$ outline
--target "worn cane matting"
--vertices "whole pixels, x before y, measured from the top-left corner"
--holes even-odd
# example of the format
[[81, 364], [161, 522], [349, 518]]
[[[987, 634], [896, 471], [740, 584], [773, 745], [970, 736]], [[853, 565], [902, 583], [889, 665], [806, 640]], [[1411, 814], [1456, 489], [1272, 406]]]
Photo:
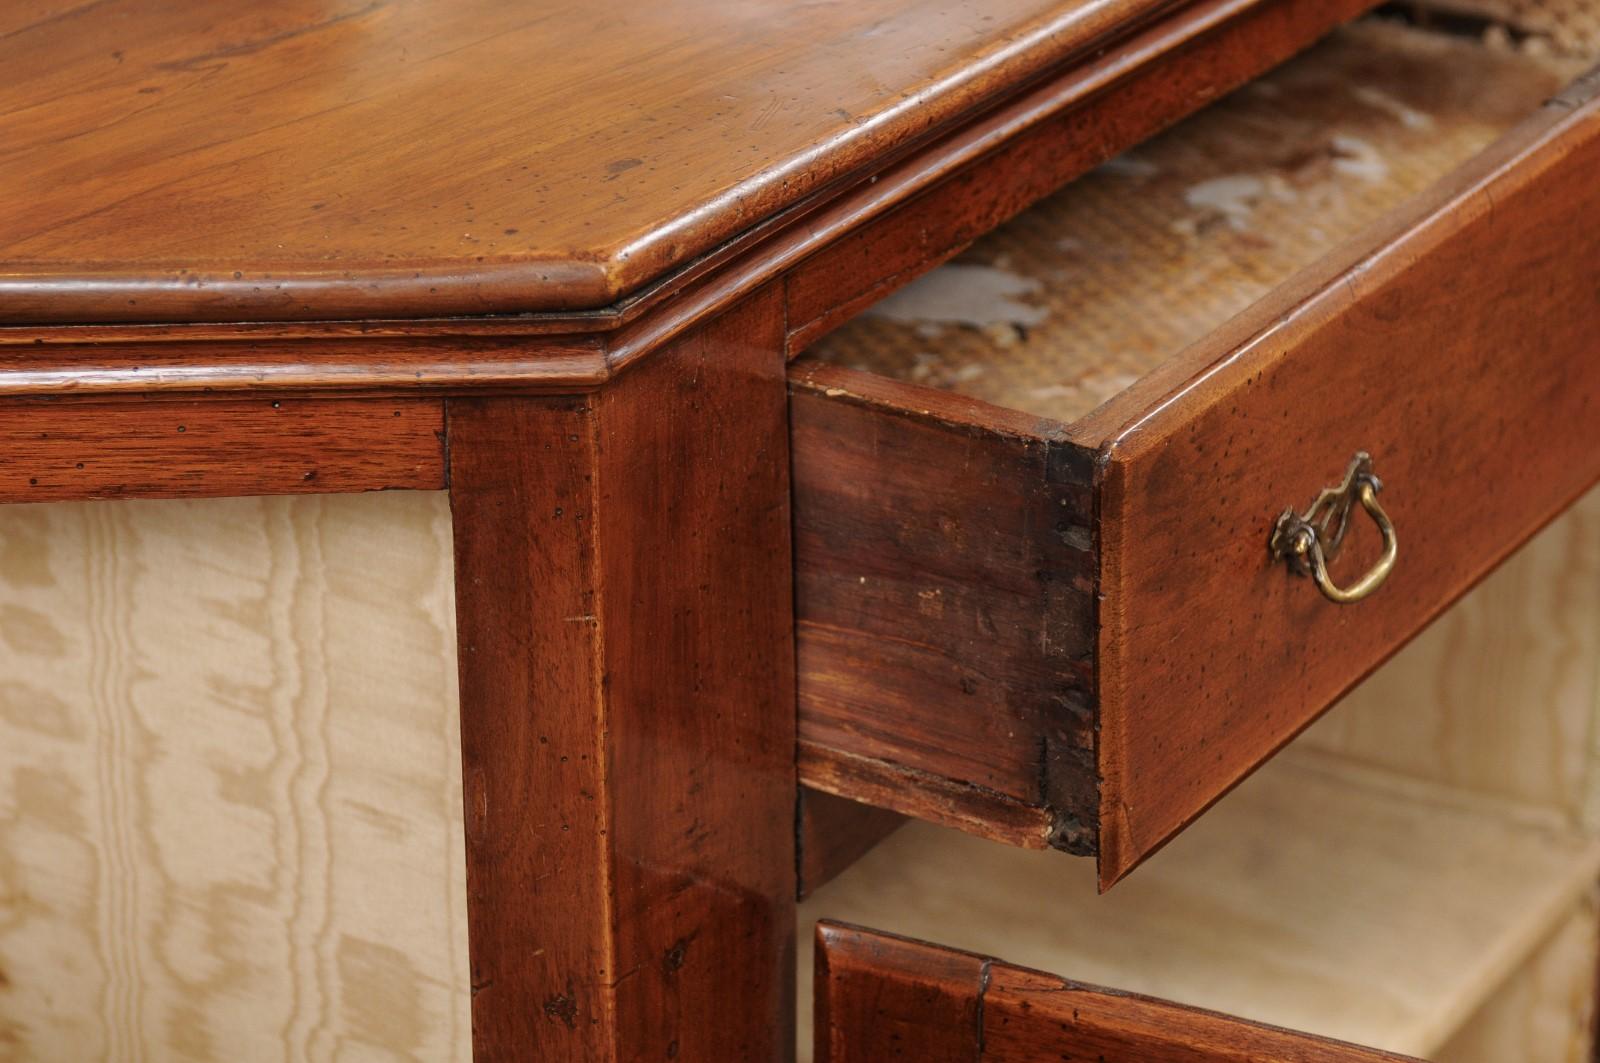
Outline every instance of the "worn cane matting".
[[1373, 20], [1347, 27], [1301, 57], [1079, 180], [982, 239], [955, 260], [902, 289], [816, 345], [824, 360], [953, 391], [1059, 420], [1077, 419], [1262, 296], [1362, 227], [1480, 151], [1584, 68], [1580, 61], [1413, 29], [1397, 22]]
[[1507, 30], [1505, 34], [1489, 33], [1490, 42], [1509, 41], [1513, 36], [1537, 38], [1518, 42], [1523, 48], [1548, 46], [1558, 53], [1576, 57], [1594, 57], [1600, 54], [1600, 0], [1432, 0], [1432, 6], [1440, 10], [1475, 15], [1499, 24]]

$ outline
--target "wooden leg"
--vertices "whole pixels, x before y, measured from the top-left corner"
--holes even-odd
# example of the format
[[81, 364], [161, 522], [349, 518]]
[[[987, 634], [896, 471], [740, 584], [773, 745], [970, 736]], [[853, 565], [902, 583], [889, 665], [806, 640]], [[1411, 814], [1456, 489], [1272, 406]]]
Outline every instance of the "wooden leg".
[[779, 1060], [792, 1050], [795, 745], [786, 407], [779, 304], [767, 292], [622, 374], [598, 395], [570, 399], [490, 398], [450, 402], [450, 466], [456, 553], [475, 1060]]

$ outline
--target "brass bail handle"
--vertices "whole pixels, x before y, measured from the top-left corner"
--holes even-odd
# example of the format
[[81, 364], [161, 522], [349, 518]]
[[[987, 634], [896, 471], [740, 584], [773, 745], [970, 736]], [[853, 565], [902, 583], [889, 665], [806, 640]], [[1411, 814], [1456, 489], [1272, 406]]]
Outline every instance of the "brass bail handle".
[[[1304, 515], [1287, 508], [1277, 520], [1269, 544], [1274, 559], [1287, 561], [1291, 569], [1310, 576], [1324, 596], [1335, 603], [1348, 604], [1362, 600], [1382, 585], [1391, 572], [1397, 557], [1396, 530], [1377, 499], [1382, 483], [1372, 471], [1372, 460], [1366, 452], [1356, 453], [1340, 486], [1325, 488]], [[1339, 587], [1328, 573], [1328, 560], [1338, 554], [1356, 501], [1370, 515], [1382, 533], [1383, 553], [1373, 567], [1349, 587]]]

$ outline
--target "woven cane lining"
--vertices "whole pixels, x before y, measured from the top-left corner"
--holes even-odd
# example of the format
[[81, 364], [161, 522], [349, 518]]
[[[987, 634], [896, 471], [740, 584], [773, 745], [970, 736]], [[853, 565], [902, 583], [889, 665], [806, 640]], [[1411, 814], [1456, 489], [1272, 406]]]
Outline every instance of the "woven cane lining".
[[814, 352], [825, 360], [953, 391], [1060, 421], [1077, 419], [1307, 266], [1355, 231], [1476, 154], [1582, 69], [1583, 63], [1417, 30], [1395, 22], [1373, 20], [1346, 27], [1304, 55], [1050, 197], [819, 342]]
[[1439, 9], [1477, 15], [1503, 25], [1520, 35], [1530, 35], [1546, 43], [1558, 53], [1581, 58], [1593, 58], [1600, 54], [1600, 0], [1432, 0]]

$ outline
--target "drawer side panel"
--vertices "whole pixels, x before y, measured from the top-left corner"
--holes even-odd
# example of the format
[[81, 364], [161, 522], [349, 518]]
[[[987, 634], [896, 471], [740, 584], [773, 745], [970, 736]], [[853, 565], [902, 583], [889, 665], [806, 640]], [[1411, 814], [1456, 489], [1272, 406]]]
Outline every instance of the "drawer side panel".
[[1095, 793], [1093, 731], [1089, 713], [1091, 626], [1088, 461], [1049, 423], [844, 369], [801, 364], [791, 376], [802, 781], [819, 789], [1020, 844], [1090, 851]]

